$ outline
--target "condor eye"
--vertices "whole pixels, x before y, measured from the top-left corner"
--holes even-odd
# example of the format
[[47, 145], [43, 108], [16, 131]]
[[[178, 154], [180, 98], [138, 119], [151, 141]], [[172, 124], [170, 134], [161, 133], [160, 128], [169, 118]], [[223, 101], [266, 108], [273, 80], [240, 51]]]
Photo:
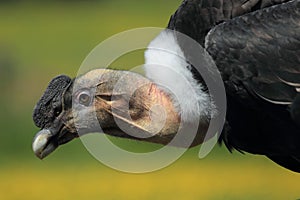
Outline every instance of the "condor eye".
[[89, 91], [83, 91], [81, 92], [77, 95], [77, 99], [79, 103], [80, 104], [85, 106], [89, 106], [91, 102], [92, 99], [90, 94]]

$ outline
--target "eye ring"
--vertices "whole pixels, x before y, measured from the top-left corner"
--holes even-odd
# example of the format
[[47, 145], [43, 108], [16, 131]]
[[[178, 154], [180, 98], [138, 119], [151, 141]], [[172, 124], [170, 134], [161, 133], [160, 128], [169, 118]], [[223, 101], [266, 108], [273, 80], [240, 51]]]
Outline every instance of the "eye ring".
[[90, 105], [92, 100], [91, 95], [89, 91], [84, 91], [80, 92], [77, 96], [77, 102], [82, 105], [87, 106], [89, 106]]

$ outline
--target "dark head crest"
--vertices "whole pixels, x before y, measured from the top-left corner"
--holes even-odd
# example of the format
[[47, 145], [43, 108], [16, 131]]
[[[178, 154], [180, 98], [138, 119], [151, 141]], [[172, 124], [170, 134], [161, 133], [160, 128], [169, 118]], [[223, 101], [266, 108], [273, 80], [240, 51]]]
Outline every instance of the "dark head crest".
[[52, 120], [54, 116], [55, 108], [57, 105], [59, 101], [61, 101], [63, 93], [67, 89], [71, 82], [71, 78], [65, 75], [59, 75], [51, 80], [46, 90], [36, 105], [33, 112], [33, 120], [36, 126], [40, 128], [44, 128], [46, 124], [51, 123]]

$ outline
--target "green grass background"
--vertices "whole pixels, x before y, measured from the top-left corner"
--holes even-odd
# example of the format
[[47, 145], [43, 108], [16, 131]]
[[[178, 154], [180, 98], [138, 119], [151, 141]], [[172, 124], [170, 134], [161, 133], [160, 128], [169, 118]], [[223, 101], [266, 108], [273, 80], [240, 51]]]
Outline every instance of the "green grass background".
[[[205, 159], [199, 159], [197, 155], [199, 147], [191, 149], [181, 158], [169, 167], [152, 173], [135, 175], [119, 172], [109, 168], [96, 161], [86, 150], [78, 139], [60, 148], [43, 161], [38, 160], [34, 155], [31, 149], [31, 144], [33, 137], [38, 130], [31, 121], [32, 109], [50, 80], [58, 74], [67, 74], [75, 77], [81, 63], [90, 51], [99, 43], [112, 35], [129, 29], [148, 26], [165, 27], [171, 15], [180, 4], [180, 0], [132, 0], [70, 1], [64, 1], [14, 1], [0, 4], [0, 117], [0, 199], [171, 199], [295, 199], [300, 198], [300, 175], [293, 173], [278, 166], [262, 156], [248, 155], [243, 155], [237, 152], [231, 154], [223, 147], [216, 147]], [[149, 144], [117, 139], [117, 143], [130, 149], [137, 149], [142, 151], [158, 147]], [[142, 54], [123, 59], [115, 64], [121, 67], [133, 65], [142, 61]]]

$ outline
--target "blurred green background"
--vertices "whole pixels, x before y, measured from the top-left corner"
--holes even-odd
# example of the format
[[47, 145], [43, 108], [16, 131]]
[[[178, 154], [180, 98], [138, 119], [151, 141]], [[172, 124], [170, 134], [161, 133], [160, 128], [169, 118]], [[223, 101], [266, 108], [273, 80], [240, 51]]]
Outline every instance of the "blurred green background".
[[[205, 158], [200, 160], [197, 156], [200, 147], [193, 148], [172, 165], [159, 171], [146, 174], [128, 174], [116, 171], [105, 166], [94, 159], [86, 150], [78, 139], [60, 148], [43, 161], [36, 158], [31, 149], [31, 144], [33, 137], [38, 130], [34, 125], [31, 117], [33, 108], [49, 82], [53, 77], [59, 74], [67, 74], [71, 76], [75, 76], [82, 61], [93, 48], [102, 41], [114, 34], [133, 28], [149, 26], [162, 27], [166, 26], [170, 16], [180, 4], [181, 0], [125, 0], [63, 1], [15, 1], [0, 1], [0, 85], [1, 89], [0, 108], [0, 178], [0, 199], [170, 199], [295, 199], [300, 198], [300, 175], [293, 173], [278, 166], [262, 156], [244, 155], [237, 152], [231, 154], [223, 147], [217, 147]], [[158, 147], [132, 141], [116, 140], [123, 146], [128, 146], [133, 149], [144, 149]], [[143, 61], [141, 54], [122, 61], [125, 66]]]

